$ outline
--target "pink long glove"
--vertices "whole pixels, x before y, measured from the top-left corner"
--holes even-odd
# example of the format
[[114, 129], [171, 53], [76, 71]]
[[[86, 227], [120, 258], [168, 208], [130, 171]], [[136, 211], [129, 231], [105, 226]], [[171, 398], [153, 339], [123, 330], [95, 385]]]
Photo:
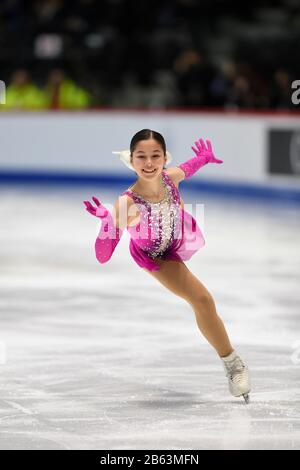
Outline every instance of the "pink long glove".
[[195, 142], [196, 148], [192, 146], [192, 150], [196, 153], [196, 157], [193, 158], [179, 165], [179, 167], [183, 170], [185, 174], [185, 178], [191, 177], [195, 172], [208, 163], [217, 163], [219, 164], [224, 162], [216, 158], [213, 152], [210, 140], [206, 140], [207, 146], [206, 148], [203, 138], [199, 140]]
[[85, 206], [87, 211], [91, 214], [102, 219], [102, 225], [99, 233], [95, 243], [95, 251], [97, 260], [102, 264], [108, 261], [111, 257], [123, 234], [123, 230], [115, 226], [113, 219], [109, 211], [105, 207], [96, 197], [91, 197], [96, 205], [96, 208], [88, 201], [84, 201]]

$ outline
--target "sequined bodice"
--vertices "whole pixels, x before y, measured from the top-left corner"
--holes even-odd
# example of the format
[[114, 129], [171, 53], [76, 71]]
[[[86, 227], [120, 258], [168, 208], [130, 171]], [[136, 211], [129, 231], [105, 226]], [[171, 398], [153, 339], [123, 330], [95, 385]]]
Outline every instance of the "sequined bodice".
[[162, 179], [165, 189], [165, 194], [162, 200], [158, 202], [150, 202], [138, 194], [133, 191], [129, 190], [125, 192], [131, 196], [136, 204], [139, 208], [141, 216], [140, 226], [145, 229], [142, 231], [147, 233], [147, 242], [143, 244], [142, 248], [150, 257], [155, 258], [163, 255], [173, 242], [177, 232], [178, 225], [180, 214], [180, 197], [177, 189], [168, 176], [163, 171]]

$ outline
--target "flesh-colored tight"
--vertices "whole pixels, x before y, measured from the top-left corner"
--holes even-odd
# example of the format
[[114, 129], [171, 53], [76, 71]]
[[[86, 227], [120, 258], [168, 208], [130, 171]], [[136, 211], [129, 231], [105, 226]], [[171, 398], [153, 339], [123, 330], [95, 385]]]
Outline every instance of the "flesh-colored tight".
[[144, 268], [143, 269], [154, 277], [171, 292], [187, 301], [193, 308], [196, 318], [197, 325], [201, 332], [207, 340], [215, 349], [220, 357], [228, 356], [234, 349], [230, 342], [224, 325], [217, 313], [215, 303], [213, 297], [201, 282], [192, 274], [184, 263], [178, 261], [157, 259], [154, 261], [160, 265], [160, 270], [156, 271], [150, 271]]

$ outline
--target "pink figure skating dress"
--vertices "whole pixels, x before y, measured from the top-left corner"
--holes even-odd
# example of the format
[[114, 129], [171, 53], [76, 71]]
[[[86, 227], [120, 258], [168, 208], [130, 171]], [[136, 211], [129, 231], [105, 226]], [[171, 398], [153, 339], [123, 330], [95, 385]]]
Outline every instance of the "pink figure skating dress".
[[154, 261], [158, 258], [169, 260], [183, 261], [191, 258], [205, 243], [203, 235], [194, 217], [181, 207], [181, 199], [178, 189], [165, 171], [162, 171], [162, 181], [165, 187], [165, 196], [160, 202], [154, 203], [148, 201], [130, 189], [122, 193], [131, 197], [138, 208], [140, 213], [140, 220], [136, 226], [126, 226], [131, 238], [129, 247], [131, 255], [138, 265], [151, 271], [159, 270], [159, 265]]
[[[165, 197], [159, 202], [155, 203], [148, 201], [140, 195], [129, 189], [121, 194], [132, 198], [139, 211], [139, 221], [135, 226], [127, 225], [127, 230], [130, 235], [130, 253], [134, 260], [140, 267], [153, 271], [161, 269], [156, 259], [183, 261], [190, 259], [205, 243], [203, 235], [194, 217], [181, 207], [181, 199], [178, 189], [166, 172], [162, 171], [162, 182], [165, 188]], [[122, 236], [123, 229], [114, 225], [113, 217], [97, 199], [93, 198], [97, 208], [93, 207], [89, 201], [84, 201], [87, 211], [93, 215], [103, 219], [100, 231], [95, 243], [95, 251], [97, 260], [101, 263], [106, 263], [111, 257]], [[189, 178], [208, 163], [223, 163], [223, 161], [216, 158], [212, 150], [211, 142], [207, 140], [207, 146], [202, 139], [194, 143], [197, 147], [192, 147], [197, 156], [179, 165], [180, 169], [184, 172], [185, 179]]]

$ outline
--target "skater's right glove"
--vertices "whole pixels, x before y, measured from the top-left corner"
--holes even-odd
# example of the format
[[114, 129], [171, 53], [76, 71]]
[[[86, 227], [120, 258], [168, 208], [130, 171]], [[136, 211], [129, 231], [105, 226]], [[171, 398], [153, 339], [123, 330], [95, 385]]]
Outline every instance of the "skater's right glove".
[[109, 211], [106, 208], [96, 197], [92, 197], [92, 198], [96, 206], [95, 208], [89, 201], [84, 201], [85, 206], [87, 211], [92, 215], [98, 217], [102, 219], [102, 223], [101, 228], [95, 243], [95, 251], [97, 260], [101, 263], [107, 262], [111, 257], [123, 234], [123, 230], [115, 225], [113, 218]]

